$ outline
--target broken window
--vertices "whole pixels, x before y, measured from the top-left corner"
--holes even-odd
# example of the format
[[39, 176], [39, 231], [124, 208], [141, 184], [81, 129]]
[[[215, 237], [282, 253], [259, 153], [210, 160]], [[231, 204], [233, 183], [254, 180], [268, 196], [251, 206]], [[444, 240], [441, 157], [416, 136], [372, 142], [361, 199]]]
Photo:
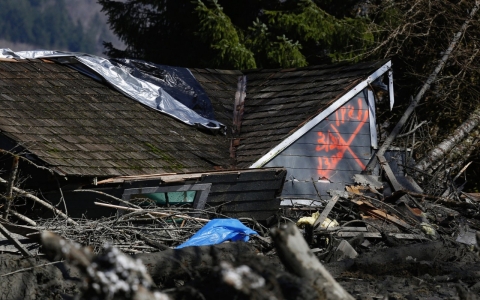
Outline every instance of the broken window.
[[125, 189], [123, 194], [122, 199], [126, 201], [131, 202], [143, 207], [152, 206], [188, 205], [187, 206], [199, 209], [203, 209], [210, 191], [211, 183], [205, 184], [188, 184], [168, 186], [161, 186]]
[[130, 197], [130, 202], [134, 203], [140, 206], [149, 206], [153, 205], [158, 206], [181, 205], [185, 205], [192, 206], [196, 195], [197, 191], [183, 191], [179, 192], [164, 192], [141, 194], [132, 194]]

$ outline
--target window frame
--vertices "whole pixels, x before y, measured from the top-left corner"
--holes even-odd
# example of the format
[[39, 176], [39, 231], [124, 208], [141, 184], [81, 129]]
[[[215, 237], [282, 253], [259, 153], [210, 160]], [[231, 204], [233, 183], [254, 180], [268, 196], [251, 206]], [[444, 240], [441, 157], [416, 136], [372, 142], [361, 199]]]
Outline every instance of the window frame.
[[145, 187], [137, 188], [125, 189], [122, 196], [122, 200], [129, 202], [132, 195], [139, 194], [162, 193], [175, 192], [196, 191], [195, 197], [193, 203], [193, 209], [203, 209], [207, 201], [208, 195], [209, 195], [212, 183], [203, 183], [201, 184], [189, 184], [177, 185], [165, 186]]

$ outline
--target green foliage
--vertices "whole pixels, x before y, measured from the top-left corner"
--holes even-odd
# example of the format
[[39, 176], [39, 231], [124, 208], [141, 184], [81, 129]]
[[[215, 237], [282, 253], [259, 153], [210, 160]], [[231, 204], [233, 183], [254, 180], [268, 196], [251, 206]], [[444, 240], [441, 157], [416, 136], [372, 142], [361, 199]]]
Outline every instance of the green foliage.
[[294, 33], [298, 37], [304, 40], [318, 40], [323, 42], [326, 44], [330, 44], [335, 31], [335, 27], [337, 23], [334, 17], [331, 16], [321, 9], [311, 0], [300, 0], [297, 6], [297, 8], [291, 11], [265, 11], [266, 15], [269, 17], [269, 23], [276, 26], [278, 28], [283, 28], [285, 31]]
[[216, 0], [211, 1], [213, 8], [207, 7], [201, 0], [197, 0], [195, 9], [200, 19], [198, 34], [203, 40], [209, 44], [211, 48], [218, 51], [217, 55], [214, 59], [214, 64], [225, 66], [236, 69], [242, 69], [255, 68], [256, 66], [253, 53], [244, 46], [240, 41], [239, 34], [233, 25], [229, 17], [223, 13], [223, 10]]
[[330, 1], [296, 0], [279, 1], [275, 0], [175, 0], [129, 0], [125, 2], [118, 2], [111, 0], [98, 0], [109, 17], [109, 22], [113, 30], [128, 46], [126, 50], [118, 50], [107, 44], [107, 54], [111, 56], [128, 56], [176, 66], [246, 69], [253, 68], [300, 67], [325, 61], [350, 59], [373, 43], [374, 39], [368, 18], [353, 17], [349, 11], [356, 1], [349, 0], [342, 4], [345, 11], [340, 11]]
[[296, 9], [289, 11], [266, 11], [266, 14], [269, 18], [269, 24], [277, 29], [282, 29], [294, 35], [294, 37], [302, 41], [313, 41], [319, 44], [327, 52], [329, 56], [335, 60], [351, 59], [354, 55], [364, 51], [373, 44], [374, 40], [373, 34], [369, 29], [368, 24], [365, 19], [359, 18], [352, 18], [346, 17], [340, 20], [329, 14], [318, 6], [311, 0], [300, 0]]
[[274, 65], [285, 67], [300, 67], [307, 66], [308, 63], [303, 55], [300, 51], [302, 47], [298, 41], [294, 42], [284, 35], [282, 36], [277, 36], [277, 41], [269, 44], [267, 56], [270, 62]]
[[52, 1], [40, 0], [3, 0], [0, 12], [0, 38], [16, 42], [31, 44], [49, 49], [57, 49], [75, 51], [91, 52], [94, 51], [94, 37], [85, 33], [81, 24], [74, 24], [69, 17], [66, 9], [64, 0], [56, 0]]
[[275, 37], [273, 40], [269, 31], [268, 26], [257, 19], [256, 21], [253, 21], [253, 26], [248, 28], [250, 38], [245, 41], [246, 45], [256, 54], [256, 62], [259, 67], [268, 66], [295, 67], [300, 67], [308, 65], [304, 55], [301, 53], [302, 45], [297, 41], [293, 41], [289, 39], [284, 35]]
[[363, 20], [355, 18], [346, 18], [340, 22], [339, 26], [336, 27], [336, 34], [330, 45], [331, 52], [329, 54], [334, 61], [349, 60], [360, 60], [362, 54], [375, 44], [375, 38], [370, 28]]

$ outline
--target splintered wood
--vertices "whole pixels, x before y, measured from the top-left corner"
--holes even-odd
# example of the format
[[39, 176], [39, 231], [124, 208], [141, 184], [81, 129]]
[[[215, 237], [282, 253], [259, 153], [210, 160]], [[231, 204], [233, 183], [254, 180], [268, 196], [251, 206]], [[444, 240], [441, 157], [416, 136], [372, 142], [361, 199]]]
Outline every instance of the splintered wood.
[[358, 205], [359, 210], [360, 210], [368, 215], [378, 218], [383, 219], [400, 227], [407, 230], [412, 229], [412, 226], [408, 224], [402, 220], [396, 217], [378, 209], [374, 206], [371, 204], [367, 202], [357, 200], [353, 200], [351, 201], [357, 205]]

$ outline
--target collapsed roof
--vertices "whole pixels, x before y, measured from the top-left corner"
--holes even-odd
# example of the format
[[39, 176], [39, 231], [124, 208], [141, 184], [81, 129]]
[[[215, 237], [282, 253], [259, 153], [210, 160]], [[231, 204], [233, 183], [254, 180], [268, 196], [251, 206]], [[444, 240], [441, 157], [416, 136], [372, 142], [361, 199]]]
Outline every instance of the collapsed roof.
[[[351, 65], [339, 64], [277, 70], [236, 70], [186, 69], [196, 80], [200, 89], [210, 99], [216, 121], [227, 126], [226, 135], [216, 134], [179, 121], [170, 114], [163, 114], [148, 106], [125, 96], [125, 92], [112, 88], [112, 83], [107, 80], [99, 81], [98, 71], [87, 77], [88, 68], [81, 68], [65, 58], [54, 63], [54, 58], [40, 59], [22, 59], [14, 58], [0, 58], [0, 131], [5, 137], [2, 148], [8, 150], [15, 146], [25, 150], [58, 173], [64, 175], [97, 176], [101, 177], [160, 173], [205, 171], [221, 168], [226, 169], [234, 167], [243, 168], [250, 166], [309, 120], [313, 118], [360, 82], [365, 80], [374, 72], [385, 64], [386, 60]], [[243, 94], [243, 115], [234, 123], [234, 113], [240, 110], [239, 94]], [[152, 64], [148, 66], [162, 71], [162, 66]], [[158, 73], [149, 72], [154, 81]]]

